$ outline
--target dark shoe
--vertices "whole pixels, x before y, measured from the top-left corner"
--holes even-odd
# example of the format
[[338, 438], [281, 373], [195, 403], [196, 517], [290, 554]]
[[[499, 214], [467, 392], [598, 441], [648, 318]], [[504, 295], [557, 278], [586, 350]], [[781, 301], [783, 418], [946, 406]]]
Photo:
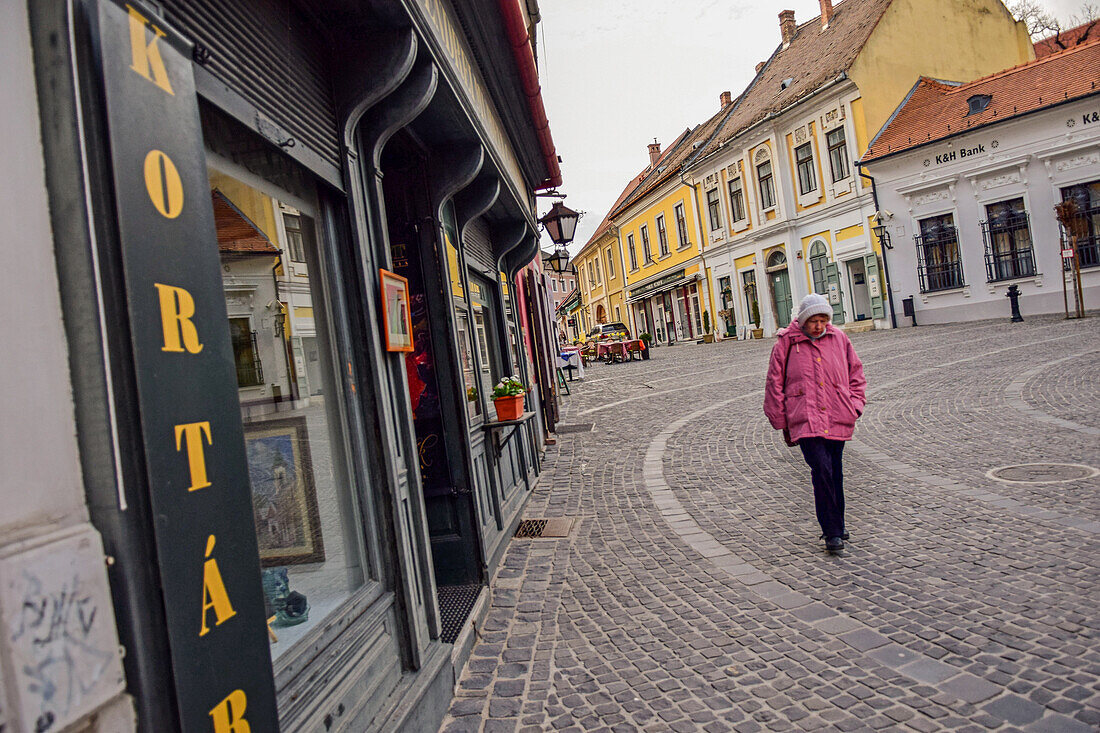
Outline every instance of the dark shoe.
[[842, 537], [831, 537], [826, 539], [825, 543], [826, 551], [830, 554], [838, 554], [843, 551], [845, 546]]
[[[841, 539], [845, 540], [849, 540], [849, 534], [847, 531], [843, 531], [841, 535]], [[820, 538], [821, 539], [825, 539], [825, 535], [821, 533]]]

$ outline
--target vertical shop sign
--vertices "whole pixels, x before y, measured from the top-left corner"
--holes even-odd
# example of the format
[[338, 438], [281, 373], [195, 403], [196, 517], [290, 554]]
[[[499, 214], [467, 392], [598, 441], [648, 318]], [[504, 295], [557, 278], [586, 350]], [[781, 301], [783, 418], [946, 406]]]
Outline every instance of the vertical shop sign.
[[148, 483], [181, 730], [220, 733], [259, 733], [278, 730], [273, 681], [237, 389], [189, 46], [140, 5], [98, 0], [94, 17], [111, 164]]

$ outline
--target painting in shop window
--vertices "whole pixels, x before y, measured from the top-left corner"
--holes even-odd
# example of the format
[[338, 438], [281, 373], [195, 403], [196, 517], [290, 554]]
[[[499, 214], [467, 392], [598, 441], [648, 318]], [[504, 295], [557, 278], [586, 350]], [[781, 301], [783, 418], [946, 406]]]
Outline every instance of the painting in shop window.
[[383, 303], [383, 317], [387, 351], [408, 352], [414, 349], [413, 343], [408, 280], [383, 268], [380, 272]]

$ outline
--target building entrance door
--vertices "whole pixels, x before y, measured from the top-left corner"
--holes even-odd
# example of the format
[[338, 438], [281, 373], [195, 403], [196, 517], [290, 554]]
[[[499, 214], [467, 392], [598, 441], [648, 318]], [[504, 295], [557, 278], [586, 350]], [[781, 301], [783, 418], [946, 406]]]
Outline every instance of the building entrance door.
[[845, 322], [842, 292], [838, 263], [830, 262], [825, 265], [826, 296], [833, 309], [833, 314], [832, 323], [839, 326]]
[[767, 264], [768, 278], [772, 295], [777, 328], [783, 328], [791, 322], [793, 305], [785, 252], [781, 251], [775, 251], [768, 257]]

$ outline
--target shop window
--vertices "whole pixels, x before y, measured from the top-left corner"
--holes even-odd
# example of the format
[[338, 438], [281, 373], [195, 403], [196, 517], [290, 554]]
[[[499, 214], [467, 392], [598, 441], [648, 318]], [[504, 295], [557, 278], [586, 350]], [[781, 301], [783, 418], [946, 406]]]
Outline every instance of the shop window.
[[814, 171], [814, 165], [812, 147], [812, 143], [807, 143], [795, 148], [795, 156], [800, 195], [805, 195], [817, 190], [817, 186], [816, 177]]
[[636, 271], [638, 268], [637, 259], [634, 236], [633, 234], [628, 234], [627, 238], [628, 246], [628, 250], [632, 271]]
[[839, 127], [828, 132], [826, 137], [828, 146], [832, 178], [833, 183], [849, 178], [850, 170], [844, 128]]
[[683, 249], [689, 247], [691, 243], [688, 237], [688, 233], [686, 221], [686, 217], [683, 203], [677, 203], [674, 208], [674, 213], [676, 220], [678, 239], [678, 249]]
[[826, 247], [822, 242], [818, 241], [811, 246], [809, 253], [809, 258], [813, 283], [814, 292], [823, 295], [827, 294], [828, 290], [827, 274], [828, 256]]
[[741, 177], [738, 177], [731, 180], [728, 185], [729, 190], [731, 214], [732, 221], [739, 222], [745, 218], [744, 196]]
[[946, 214], [925, 219], [919, 222], [920, 234], [915, 237], [918, 256], [918, 273], [922, 292], [930, 292], [963, 287], [964, 283], [957, 230], [953, 224], [953, 215]]
[[477, 351], [477, 382], [479, 391], [485, 400], [492, 400], [493, 385], [500, 379], [502, 374], [499, 355], [497, 332], [493, 325], [494, 321], [491, 310], [491, 284], [480, 276], [470, 273], [470, 289], [472, 312], [473, 337]]
[[642, 243], [643, 257], [646, 264], [652, 263], [653, 261], [647, 225], [642, 225], [640, 232]]
[[[1087, 268], [1100, 266], [1100, 180], [1064, 188], [1061, 192], [1063, 201], [1074, 199], [1077, 205], [1077, 211], [1074, 216], [1073, 228], [1077, 233], [1077, 251], [1080, 267]], [[1063, 231], [1063, 247], [1069, 247], [1069, 236]]]
[[988, 219], [981, 223], [985, 245], [985, 256], [987, 271], [987, 280], [991, 282], [1033, 276], [1036, 272], [1028, 217], [1022, 197], [985, 206]]
[[775, 192], [771, 161], [770, 160], [757, 165], [757, 175], [759, 186], [761, 207], [766, 210], [775, 207]]
[[656, 217], [656, 225], [658, 236], [659, 254], [662, 258], [670, 254], [664, 214]]
[[[304, 212], [284, 218], [287, 241], [280, 241], [275, 222], [283, 202], [212, 168], [210, 177], [229, 328], [237, 365], [239, 405], [243, 424], [255, 529], [259, 547], [263, 589], [272, 632], [270, 651], [276, 661], [291, 651], [313, 653], [306, 639], [371, 579], [357, 491], [347, 459], [349, 435], [336, 386], [339, 373], [336, 340], [326, 306], [338, 300], [322, 278], [326, 255], [317, 244], [313, 218]], [[292, 296], [288, 274], [278, 267], [281, 249], [300, 259]]]
[[722, 225], [720, 214], [720, 202], [718, 188], [707, 190], [707, 204], [708, 216], [711, 232], [720, 229]]

